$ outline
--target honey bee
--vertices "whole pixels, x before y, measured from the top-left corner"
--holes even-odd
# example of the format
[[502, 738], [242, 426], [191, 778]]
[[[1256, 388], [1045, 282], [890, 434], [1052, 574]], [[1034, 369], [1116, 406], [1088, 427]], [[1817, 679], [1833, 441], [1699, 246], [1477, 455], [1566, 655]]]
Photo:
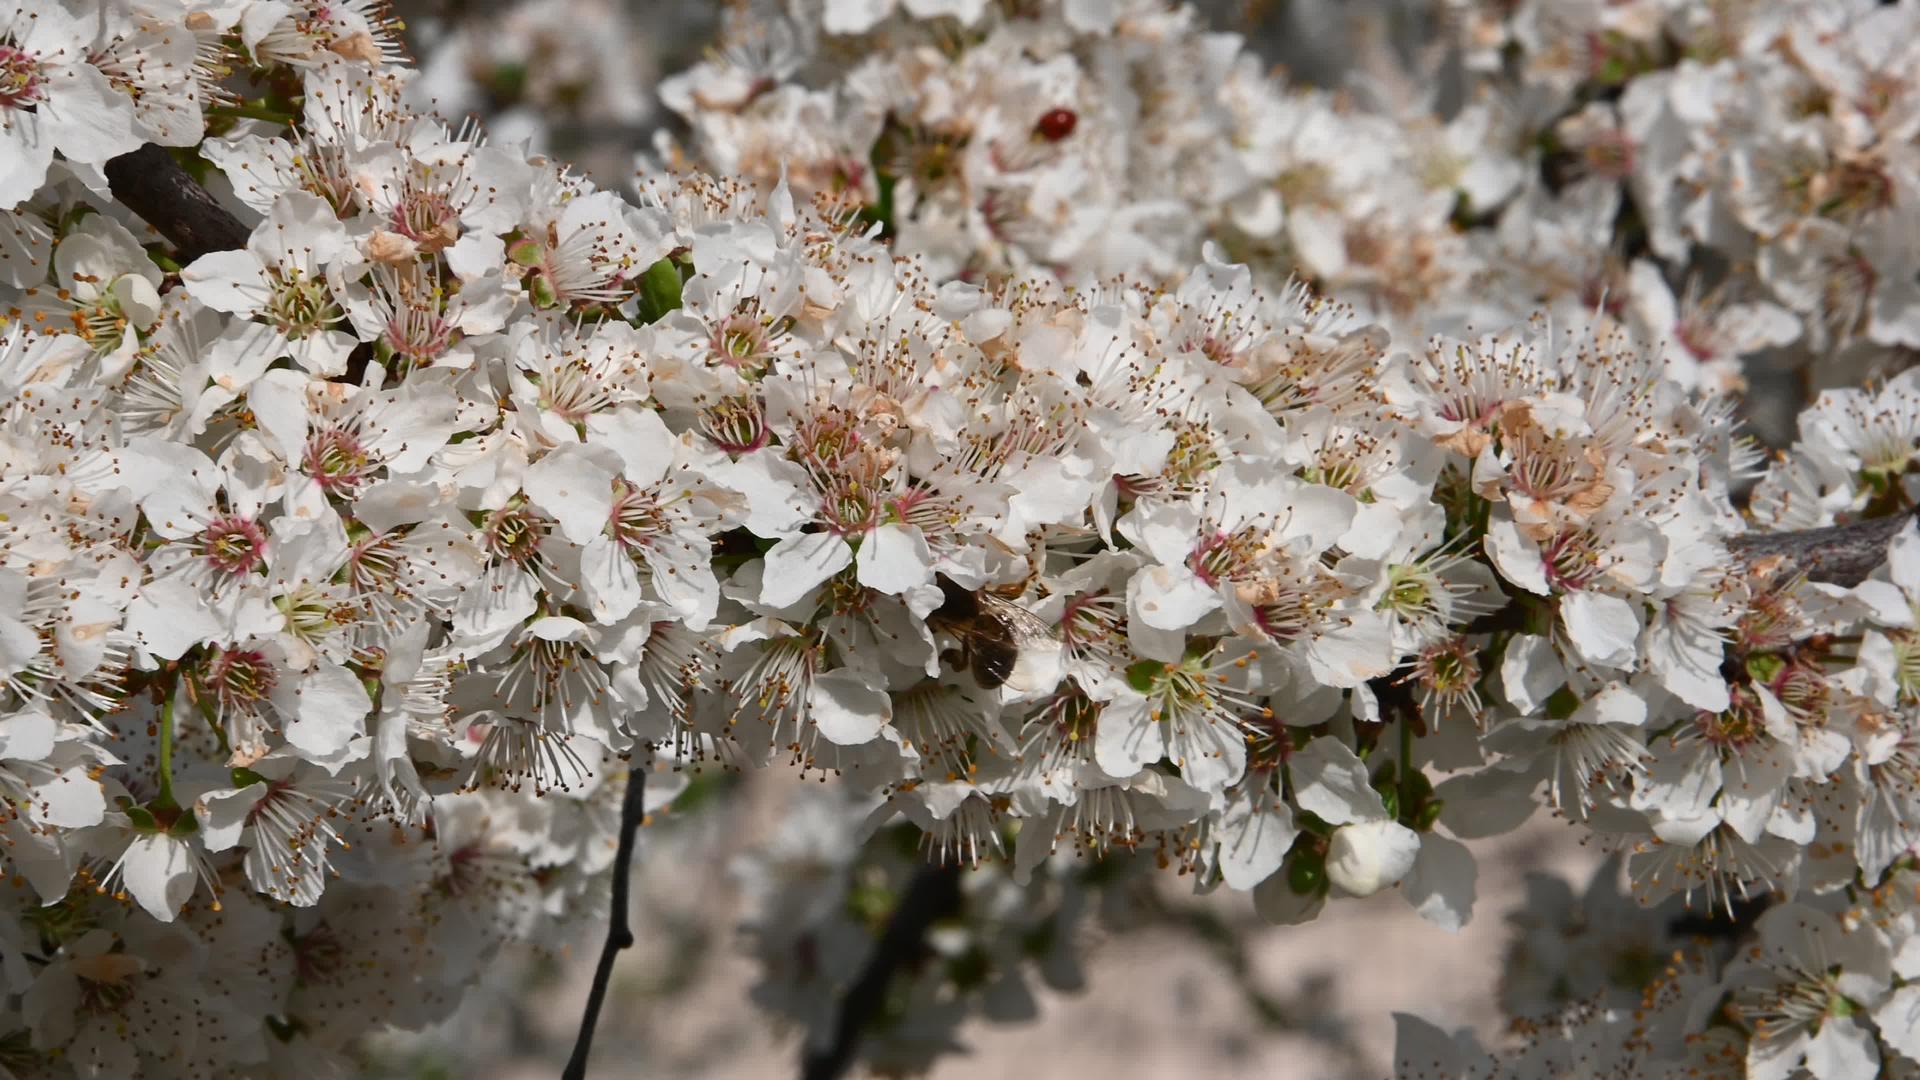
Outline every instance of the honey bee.
[[948, 655], [953, 666], [966, 668], [981, 688], [992, 690], [1007, 684], [1028, 655], [1059, 652], [1060, 642], [1051, 625], [1015, 603], [1003, 590], [992, 589], [968, 590], [941, 573], [936, 577], [944, 600], [927, 618], [929, 628], [950, 634], [960, 645]]

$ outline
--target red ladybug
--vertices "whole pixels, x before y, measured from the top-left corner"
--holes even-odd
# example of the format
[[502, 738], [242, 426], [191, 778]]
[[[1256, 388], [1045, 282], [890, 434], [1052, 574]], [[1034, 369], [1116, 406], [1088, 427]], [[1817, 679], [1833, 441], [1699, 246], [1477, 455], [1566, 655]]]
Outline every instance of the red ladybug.
[[1035, 125], [1035, 133], [1049, 141], [1057, 142], [1066, 138], [1072, 134], [1077, 124], [1077, 115], [1074, 111], [1064, 108], [1055, 108], [1044, 114]]

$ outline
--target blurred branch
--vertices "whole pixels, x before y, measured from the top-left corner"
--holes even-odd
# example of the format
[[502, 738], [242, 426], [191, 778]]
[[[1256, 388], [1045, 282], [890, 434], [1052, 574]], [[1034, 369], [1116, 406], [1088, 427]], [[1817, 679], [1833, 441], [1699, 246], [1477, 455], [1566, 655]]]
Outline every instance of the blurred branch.
[[105, 170], [114, 198], [140, 216], [177, 249], [179, 262], [185, 265], [210, 252], [246, 247], [251, 231], [232, 215], [162, 147], [148, 144], [106, 162]]
[[1323, 1045], [1322, 1075], [1356, 1079], [1381, 1075], [1345, 1018], [1340, 1014], [1333, 993], [1334, 973], [1324, 970], [1297, 972], [1298, 988], [1288, 993], [1273, 993], [1262, 987], [1254, 964], [1251, 937], [1270, 928], [1260, 921], [1229, 917], [1219, 907], [1170, 898], [1149, 880], [1132, 894], [1137, 914], [1144, 917], [1141, 926], [1158, 926], [1190, 936], [1230, 980], [1259, 1024], [1267, 1030], [1295, 1034]]
[[622, 800], [617, 853], [612, 869], [612, 894], [606, 938], [597, 964], [574, 1048], [563, 1073], [563, 1080], [584, 1080], [595, 1029], [610, 983], [612, 971], [618, 952], [633, 945], [635, 940], [629, 923], [631, 866], [637, 831], [645, 819], [644, 796], [646, 771], [651, 762], [650, 756], [644, 761], [636, 759], [630, 767], [627, 787]]
[[1733, 554], [1749, 562], [1770, 558], [1782, 558], [1790, 572], [1803, 572], [1814, 581], [1850, 587], [1861, 583], [1886, 559], [1889, 543], [1916, 515], [1903, 513], [1838, 526], [1778, 533], [1752, 533], [1735, 538], [1728, 544]]
[[959, 867], [955, 866], [923, 866], [915, 874], [861, 974], [843, 998], [831, 1044], [816, 1051], [802, 1050], [801, 1080], [836, 1080], [851, 1068], [862, 1032], [879, 1014], [885, 1003], [887, 990], [896, 971], [914, 961], [920, 954], [927, 932], [935, 922], [960, 910]]

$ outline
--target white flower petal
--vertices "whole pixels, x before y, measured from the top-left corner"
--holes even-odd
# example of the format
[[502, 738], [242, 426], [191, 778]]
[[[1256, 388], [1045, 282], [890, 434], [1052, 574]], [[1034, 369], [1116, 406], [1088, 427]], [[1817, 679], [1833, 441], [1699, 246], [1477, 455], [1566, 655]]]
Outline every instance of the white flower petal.
[[146, 586], [128, 606], [125, 626], [139, 645], [154, 656], [164, 660], [176, 660], [196, 645], [217, 640], [222, 632], [221, 622], [202, 596], [187, 583], [177, 578], [163, 578]]
[[102, 784], [91, 776], [87, 767], [74, 764], [33, 788], [34, 805], [31, 817], [40, 824], [65, 829], [78, 829], [97, 825], [104, 821], [107, 804]]
[[1594, 665], [1623, 669], [1633, 664], [1640, 627], [1636, 607], [1625, 599], [1607, 594], [1589, 591], [1575, 591], [1561, 599], [1560, 613], [1569, 638], [1585, 660]]
[[1565, 670], [1550, 640], [1546, 636], [1522, 634], [1511, 639], [1506, 646], [1500, 670], [1503, 696], [1517, 710], [1524, 714], [1538, 713], [1543, 709], [1548, 698], [1566, 682]]
[[162, 922], [171, 923], [195, 890], [196, 882], [190, 841], [159, 834], [144, 834], [135, 837], [121, 858], [122, 879], [129, 894], [153, 917]]
[[38, 762], [47, 758], [55, 748], [59, 725], [48, 712], [38, 709], [30, 709], [0, 719], [0, 759]]
[[1303, 651], [1311, 674], [1322, 685], [1338, 688], [1354, 688], [1393, 670], [1398, 658], [1394, 652], [1392, 626], [1383, 614], [1370, 611], [1352, 613], [1312, 636], [1306, 643]]
[[1106, 706], [1095, 732], [1095, 762], [1101, 771], [1118, 780], [1132, 777], [1145, 767], [1164, 758], [1167, 752], [1162, 724], [1151, 720], [1146, 700], [1135, 694], [1128, 693]]
[[1888, 566], [1893, 582], [1909, 593], [1920, 593], [1920, 522], [1910, 521], [1894, 538], [1889, 546]]
[[286, 726], [285, 735], [289, 744], [317, 759], [332, 758], [347, 748], [355, 737], [365, 734], [367, 717], [371, 709], [371, 700], [360, 680], [344, 666], [323, 661], [318, 667], [297, 681], [297, 690], [288, 701], [275, 700], [283, 712], [294, 717]]
[[612, 623], [626, 617], [643, 598], [643, 586], [639, 569], [624, 549], [609, 536], [595, 536], [581, 551], [581, 586], [597, 622]]
[[1872, 1016], [1881, 1038], [1891, 1047], [1909, 1059], [1920, 1061], [1920, 984], [1909, 983], [1897, 990], [1874, 1010]]
[[1221, 606], [1219, 593], [1183, 564], [1150, 566], [1136, 573], [1129, 584], [1129, 608], [1136, 613], [1141, 622], [1154, 629], [1176, 631], [1190, 628], [1203, 616]]
[[1552, 591], [1546, 577], [1544, 561], [1537, 547], [1524, 536], [1516, 522], [1502, 514], [1497, 514], [1490, 522], [1484, 544], [1485, 550], [1502, 577], [1513, 584], [1539, 595], [1550, 595]]
[[267, 794], [268, 788], [265, 783], [255, 783], [242, 788], [210, 792], [197, 799], [194, 808], [200, 823], [199, 835], [207, 851], [216, 852], [227, 850], [238, 844], [248, 824], [249, 817], [256, 804]]
[[614, 456], [578, 443], [558, 447], [528, 466], [524, 487], [530, 501], [554, 518], [564, 536], [575, 544], [585, 544], [606, 528], [613, 505], [612, 482], [619, 473], [617, 460], [608, 460]]
[[264, 308], [272, 297], [267, 276], [258, 258], [247, 250], [222, 250], [203, 255], [181, 271], [181, 278], [189, 295], [214, 310], [239, 315], [251, 314]]
[[1403, 893], [1416, 912], [1429, 922], [1451, 932], [1458, 932], [1470, 921], [1476, 896], [1477, 867], [1469, 849], [1458, 841], [1429, 832], [1420, 838], [1420, 850], [1412, 870], [1403, 885]]
[[1849, 1080], [1880, 1075], [1880, 1055], [1873, 1033], [1850, 1016], [1827, 1016], [1822, 1019], [1819, 1030], [1809, 1041], [1806, 1048], [1806, 1068], [1818, 1080]]
[[1313, 740], [1290, 758], [1289, 771], [1295, 787], [1295, 801], [1300, 807], [1335, 825], [1385, 818], [1385, 805], [1379, 793], [1370, 786], [1365, 765], [1343, 741], [1332, 737], [1322, 737]]
[[1278, 870], [1299, 833], [1289, 806], [1278, 799], [1268, 802], [1242, 798], [1230, 806], [1217, 828], [1220, 839], [1219, 867], [1228, 887], [1238, 890], [1251, 890]]
[[861, 540], [856, 575], [859, 583], [887, 595], [898, 595], [933, 584], [932, 555], [925, 539], [917, 527], [898, 524], [884, 524], [872, 530]]
[[766, 553], [760, 603], [775, 609], [785, 608], [799, 601], [814, 589], [850, 564], [854, 557], [852, 549], [842, 537], [830, 532], [816, 532], [789, 537], [778, 542]]
[[856, 673], [845, 670], [828, 672], [815, 678], [809, 696], [809, 715], [822, 736], [839, 746], [859, 746], [874, 740], [891, 719], [891, 699], [885, 691], [871, 687]]

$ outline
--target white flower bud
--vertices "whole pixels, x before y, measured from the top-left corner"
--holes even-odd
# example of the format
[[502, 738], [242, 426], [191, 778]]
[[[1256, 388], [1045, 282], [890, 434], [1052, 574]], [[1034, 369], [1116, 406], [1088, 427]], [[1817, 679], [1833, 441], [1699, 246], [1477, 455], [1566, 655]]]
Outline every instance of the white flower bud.
[[1396, 884], [1412, 870], [1421, 844], [1417, 833], [1395, 822], [1379, 819], [1345, 826], [1334, 831], [1327, 856], [1326, 871], [1331, 882], [1346, 892], [1356, 896], [1367, 896]]

